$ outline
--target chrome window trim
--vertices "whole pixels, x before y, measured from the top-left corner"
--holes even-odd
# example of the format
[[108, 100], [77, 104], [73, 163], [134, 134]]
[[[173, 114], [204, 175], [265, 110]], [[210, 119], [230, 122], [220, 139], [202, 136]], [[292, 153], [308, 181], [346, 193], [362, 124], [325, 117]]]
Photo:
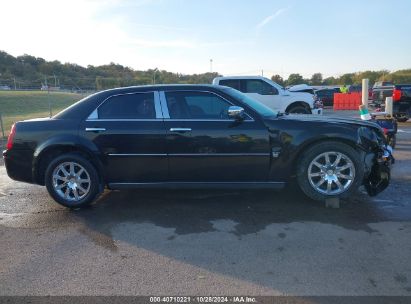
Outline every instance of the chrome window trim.
[[204, 157], [213, 156], [270, 156], [270, 153], [171, 153], [167, 154], [157, 153], [149, 154], [151, 153], [109, 153], [108, 156], [200, 156]]
[[[142, 92], [138, 92], [122, 93], [111, 95], [104, 99], [90, 114], [87, 118], [86, 121], [157, 121], [164, 118], [163, 117], [161, 107], [160, 99], [158, 91], [146, 91]], [[107, 100], [114, 97], [126, 95], [146, 94], [148, 93], [152, 93], [154, 98], [154, 105], [156, 114], [156, 118], [154, 119], [150, 118], [148, 119], [122, 119], [118, 118], [108, 119], [100, 119], [98, 116], [98, 111], [99, 107], [103, 105]]]
[[212, 156], [210, 157], [217, 156], [270, 156], [270, 153], [177, 153], [173, 154], [168, 154], [168, 156], [200, 156], [205, 157]]
[[[236, 120], [232, 119], [171, 119], [169, 114], [166, 96], [165, 97], [165, 93], [176, 92], [192, 92], [209, 93], [218, 97], [222, 99], [228, 103], [233, 106], [235, 106], [233, 103], [222, 96], [212, 91], [200, 90], [168, 90], [166, 91], [160, 91], [160, 95], [161, 105], [163, 110], [163, 118], [167, 121], [204, 121], [202, 122], [209, 121], [228, 121], [232, 122]], [[250, 115], [244, 111], [245, 115], [250, 119], [244, 119], [243, 122], [255, 122], [254, 118]], [[164, 114], [167, 113], [167, 118]]]
[[[177, 121], [183, 121], [204, 122], [208, 121], [209, 122], [230, 122], [232, 123], [237, 121], [233, 119], [165, 119], [165, 121], [172, 121], [170, 122]], [[253, 122], [255, 121], [250, 119], [248, 120], [244, 120], [241, 122]]]
[[109, 153], [108, 156], [144, 156], [167, 156], [167, 154], [159, 154], [153, 153], [155, 154], [139, 153]]
[[162, 110], [163, 118], [166, 119], [170, 119], [170, 115], [169, 114], [167, 102], [166, 98], [165, 93], [164, 91], [160, 91], [159, 94], [160, 102]]
[[156, 115], [156, 119], [162, 119], [163, 117], [162, 108], [161, 106], [159, 93], [158, 91], [154, 91], [154, 103]]
[[85, 121], [91, 121], [95, 122], [100, 121], [164, 121], [161, 119], [157, 119], [157, 118], [155, 119], [88, 119]]

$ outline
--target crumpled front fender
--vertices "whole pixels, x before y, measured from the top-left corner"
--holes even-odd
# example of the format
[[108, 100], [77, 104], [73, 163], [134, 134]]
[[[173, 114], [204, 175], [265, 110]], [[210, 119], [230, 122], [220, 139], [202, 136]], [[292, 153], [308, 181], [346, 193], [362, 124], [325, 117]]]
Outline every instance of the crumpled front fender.
[[392, 155], [392, 151], [391, 147], [387, 147], [384, 152], [375, 162], [372, 166], [370, 173], [364, 181], [364, 185], [368, 194], [371, 196], [375, 196], [387, 188], [390, 182], [391, 178], [391, 165], [395, 161]]

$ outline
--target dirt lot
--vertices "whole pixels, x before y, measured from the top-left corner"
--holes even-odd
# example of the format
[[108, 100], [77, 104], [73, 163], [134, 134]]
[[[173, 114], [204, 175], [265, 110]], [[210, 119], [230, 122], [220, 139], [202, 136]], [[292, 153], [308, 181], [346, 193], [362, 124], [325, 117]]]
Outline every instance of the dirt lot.
[[66, 210], [53, 202], [42, 187], [11, 181], [6, 175], [4, 166], [0, 166], [0, 240], [2, 251], [0, 255], [0, 295], [249, 295], [411, 295], [411, 187], [411, 121], [400, 126], [398, 145], [395, 154], [397, 161], [393, 169], [392, 183], [386, 191], [372, 199], [360, 191], [339, 209], [327, 209], [322, 205], [308, 199], [292, 186], [282, 192], [262, 191], [135, 191], [107, 192], [90, 209], [75, 211]]

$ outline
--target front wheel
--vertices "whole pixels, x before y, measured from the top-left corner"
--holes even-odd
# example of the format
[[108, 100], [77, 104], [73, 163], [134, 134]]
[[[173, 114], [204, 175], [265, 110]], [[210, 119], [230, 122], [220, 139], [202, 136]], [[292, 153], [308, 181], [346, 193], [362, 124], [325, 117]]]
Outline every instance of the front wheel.
[[46, 170], [45, 177], [46, 188], [55, 201], [64, 206], [70, 208], [78, 208], [83, 207], [91, 203], [96, 198], [99, 193], [99, 177], [95, 168], [87, 159], [80, 155], [75, 153], [69, 153], [57, 157], [51, 162]]
[[394, 116], [397, 120], [399, 122], [405, 122], [410, 118], [408, 114], [402, 113], [397, 113], [399, 114], [394, 114]]
[[298, 106], [294, 106], [288, 109], [287, 110], [286, 112], [290, 114], [311, 114], [311, 111], [305, 107], [301, 105], [296, 105]]
[[350, 146], [339, 142], [323, 142], [311, 146], [303, 155], [297, 167], [297, 181], [302, 191], [309, 197], [315, 200], [324, 200], [328, 198], [339, 197], [345, 198], [349, 196], [361, 185], [364, 175], [364, 165], [362, 164], [360, 154]]

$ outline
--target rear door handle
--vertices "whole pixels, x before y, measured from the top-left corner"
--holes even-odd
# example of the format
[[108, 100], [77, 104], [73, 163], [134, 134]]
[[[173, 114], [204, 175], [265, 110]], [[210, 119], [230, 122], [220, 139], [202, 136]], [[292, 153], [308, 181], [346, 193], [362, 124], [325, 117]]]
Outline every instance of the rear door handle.
[[170, 130], [168, 131], [172, 132], [183, 133], [192, 131], [192, 129], [190, 128], [170, 128]]
[[106, 128], [85, 128], [85, 131], [88, 132], [102, 132], [106, 131]]

